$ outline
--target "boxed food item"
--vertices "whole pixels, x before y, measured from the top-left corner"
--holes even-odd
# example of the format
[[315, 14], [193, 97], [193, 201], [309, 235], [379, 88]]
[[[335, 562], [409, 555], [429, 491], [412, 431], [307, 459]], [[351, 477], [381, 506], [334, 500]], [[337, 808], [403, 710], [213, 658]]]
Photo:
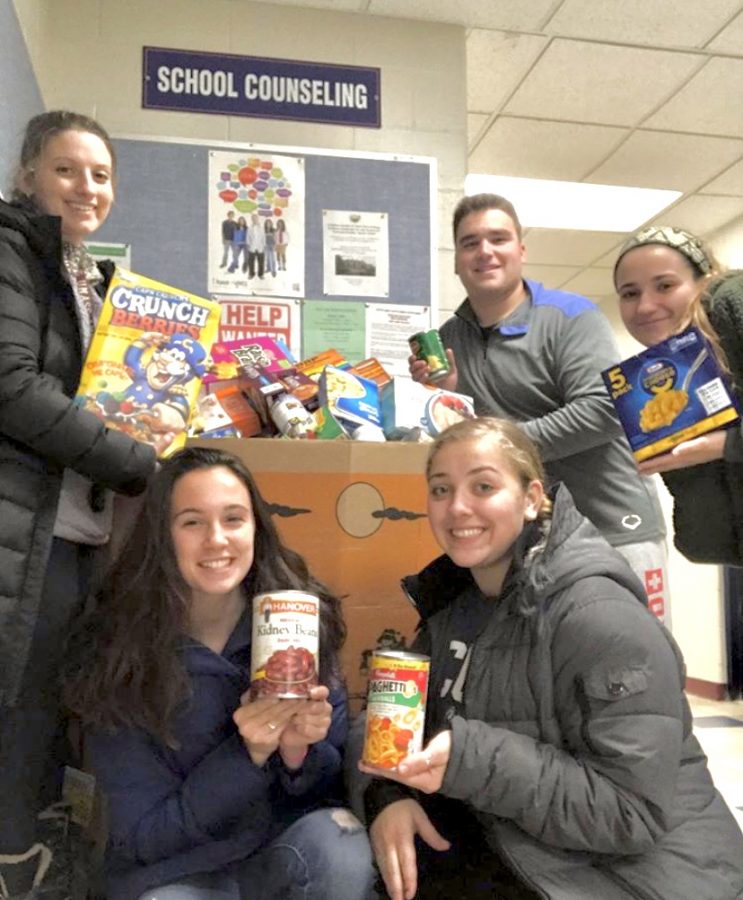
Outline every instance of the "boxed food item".
[[223, 387], [217, 384], [211, 393], [206, 393], [204, 387], [198, 399], [196, 412], [192, 422], [191, 433], [212, 437], [250, 437], [261, 433], [263, 424], [256, 410], [241, 389], [231, 383]]
[[252, 378], [258, 378], [258, 368], [270, 373], [279, 372], [294, 366], [294, 359], [284, 343], [268, 337], [259, 336], [240, 340], [220, 341], [214, 344], [211, 349], [212, 370], [204, 375], [204, 383], [209, 384], [215, 381], [221, 381], [238, 378], [242, 375]]
[[117, 269], [109, 287], [83, 368], [76, 403], [97, 415], [110, 428], [126, 432], [136, 439], [157, 446], [161, 456], [168, 455], [183, 446], [203, 379], [207, 372], [209, 354], [218, 331], [220, 312], [219, 304], [123, 269]]
[[330, 348], [315, 355], [307, 358], [297, 363], [296, 366], [299, 371], [318, 381], [325, 367], [329, 365], [341, 368], [348, 367], [348, 362], [336, 349]]
[[464, 395], [428, 387], [403, 377], [396, 377], [393, 381], [383, 387], [381, 403], [382, 411], [382, 426], [388, 439], [395, 440], [401, 439], [413, 429], [422, 428], [433, 438], [451, 425], [463, 419], [475, 417], [472, 399]]
[[693, 326], [602, 372], [604, 381], [635, 458], [639, 462], [670, 451], [676, 445], [710, 431], [725, 427], [740, 418], [733, 392], [704, 335]]
[[380, 387], [388, 383], [392, 380], [389, 374], [375, 357], [370, 357], [351, 366], [350, 371], [362, 377], [375, 382]]
[[315, 430], [315, 437], [320, 440], [343, 440], [348, 439], [348, 435], [341, 423], [337, 420], [326, 406], [320, 406], [313, 413], [316, 425]]
[[345, 370], [332, 366], [326, 366], [320, 378], [319, 401], [320, 405], [327, 406], [334, 417], [341, 421], [359, 425], [368, 423], [379, 426], [381, 422], [379, 403], [379, 390], [376, 383]]

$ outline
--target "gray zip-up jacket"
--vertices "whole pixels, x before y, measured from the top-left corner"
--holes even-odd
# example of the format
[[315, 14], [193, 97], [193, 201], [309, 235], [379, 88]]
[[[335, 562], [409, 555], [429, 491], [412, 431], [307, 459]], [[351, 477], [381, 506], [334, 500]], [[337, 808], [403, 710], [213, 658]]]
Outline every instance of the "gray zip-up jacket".
[[570, 490], [578, 508], [614, 546], [663, 538], [665, 529], [655, 487], [650, 479], [640, 476], [602, 380], [601, 371], [621, 358], [609, 322], [593, 303], [580, 295], [544, 288], [540, 283], [526, 280], [529, 297], [498, 325], [483, 330], [467, 299], [441, 328], [442, 342], [455, 352], [458, 375], [457, 391], [473, 397], [477, 414], [503, 417], [517, 422], [538, 446], [551, 482], [563, 481]]
[[[559, 487], [556, 494], [553, 521], [543, 550], [512, 572], [487, 624], [473, 642], [462, 698], [462, 713], [451, 720], [452, 750], [440, 794], [463, 802], [479, 820], [491, 847], [538, 896], [550, 900], [731, 900], [743, 896], [743, 835], [712, 782], [702, 750], [692, 732], [690, 709], [683, 693], [684, 664], [673, 638], [645, 607], [641, 585], [618, 554], [576, 510], [566, 488]], [[440, 696], [451, 642], [452, 593], [461, 594], [468, 574], [445, 557], [405, 584], [423, 619], [414, 649], [432, 655], [429, 704]], [[395, 783], [375, 778], [365, 792], [370, 820], [407, 790]]]

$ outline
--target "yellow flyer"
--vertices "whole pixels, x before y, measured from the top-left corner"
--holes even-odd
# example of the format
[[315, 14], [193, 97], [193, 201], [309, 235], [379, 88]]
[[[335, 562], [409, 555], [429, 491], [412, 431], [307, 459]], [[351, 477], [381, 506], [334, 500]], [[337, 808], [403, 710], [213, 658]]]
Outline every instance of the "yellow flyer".
[[76, 402], [95, 414], [109, 426], [155, 446], [159, 456], [167, 456], [184, 445], [203, 376], [208, 371], [210, 350], [217, 336], [220, 314], [219, 304], [123, 269], [117, 269], [109, 287], [84, 366]]

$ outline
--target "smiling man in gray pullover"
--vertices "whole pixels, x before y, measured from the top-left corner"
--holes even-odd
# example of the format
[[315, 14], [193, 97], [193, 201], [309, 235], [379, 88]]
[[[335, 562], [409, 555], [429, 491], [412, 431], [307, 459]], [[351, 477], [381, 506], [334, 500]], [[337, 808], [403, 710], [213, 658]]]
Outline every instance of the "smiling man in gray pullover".
[[[435, 385], [473, 397], [478, 415], [498, 416], [516, 421], [539, 446], [550, 480], [566, 483], [578, 508], [624, 556], [643, 582], [653, 611], [668, 623], [665, 530], [654, 484], [639, 474], [601, 377], [601, 371], [621, 358], [610, 324], [593, 302], [579, 295], [545, 288], [542, 284], [523, 278], [522, 270], [526, 255], [519, 218], [509, 201], [496, 195], [481, 194], [463, 198], [454, 211], [455, 268], [468, 296], [440, 331], [453, 370]], [[417, 382], [427, 380], [427, 362], [413, 361], [410, 373]]]

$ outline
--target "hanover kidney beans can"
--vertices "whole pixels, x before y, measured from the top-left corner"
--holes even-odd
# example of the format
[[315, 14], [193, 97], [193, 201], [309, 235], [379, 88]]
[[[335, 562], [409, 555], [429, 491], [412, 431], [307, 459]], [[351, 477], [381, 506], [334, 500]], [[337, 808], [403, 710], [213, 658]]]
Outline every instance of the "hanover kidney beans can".
[[319, 599], [315, 595], [295, 590], [285, 590], [255, 595], [253, 602], [251, 665], [251, 693], [254, 698], [269, 696], [284, 698], [307, 697], [310, 688], [318, 684], [319, 654]]
[[427, 332], [419, 332], [411, 336], [408, 340], [413, 356], [428, 363], [430, 371], [428, 377], [432, 381], [438, 380], [449, 374], [450, 368], [444, 347], [439, 333], [435, 328]]
[[379, 768], [394, 769], [406, 756], [422, 750], [426, 702], [430, 664], [429, 657], [403, 651], [378, 651], [372, 657], [370, 669], [363, 760], [367, 765]]

